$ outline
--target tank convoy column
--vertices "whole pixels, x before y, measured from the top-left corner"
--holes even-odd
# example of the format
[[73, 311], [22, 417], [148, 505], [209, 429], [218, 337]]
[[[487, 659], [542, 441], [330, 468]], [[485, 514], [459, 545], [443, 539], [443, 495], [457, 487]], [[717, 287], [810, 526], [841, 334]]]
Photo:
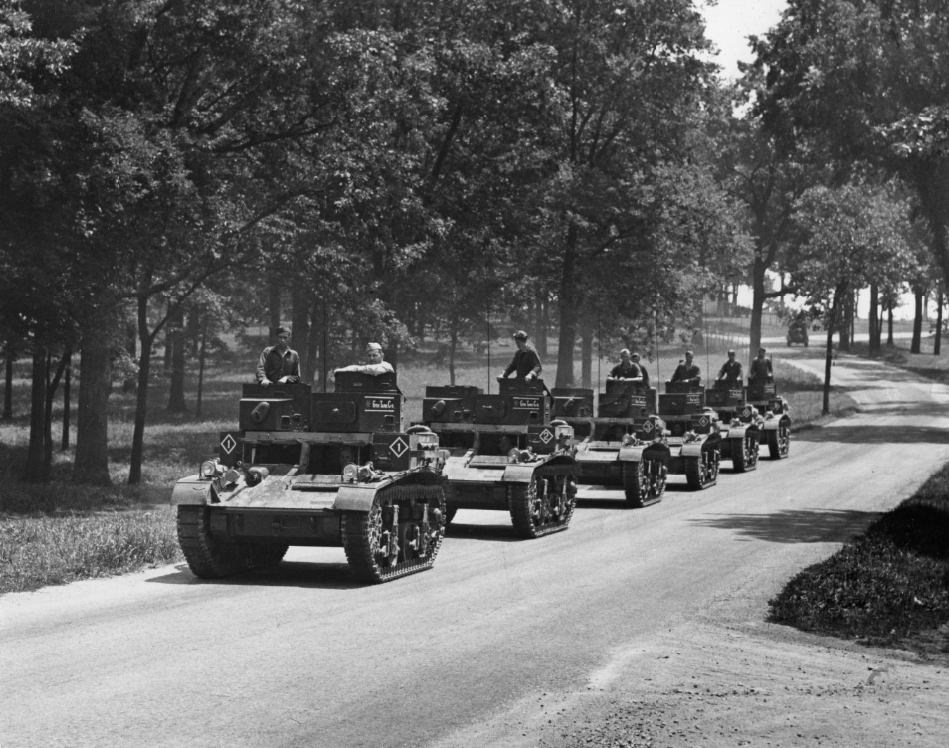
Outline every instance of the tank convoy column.
[[177, 506], [178, 539], [190, 568], [200, 578], [216, 578], [279, 564], [289, 546], [342, 546], [353, 574], [362, 582], [384, 582], [432, 567], [444, 535], [446, 510], [442, 471], [447, 453], [440, 449], [438, 435], [424, 427], [404, 428], [403, 397], [392, 374], [378, 376], [339, 372], [334, 393], [313, 393], [305, 384], [245, 385], [240, 403], [239, 430], [222, 433], [218, 458], [203, 463], [199, 474], [178, 480], [172, 493]]
[[501, 379], [499, 394], [484, 394], [480, 388], [468, 386], [428, 386], [423, 404], [423, 422], [439, 436], [441, 445], [450, 451], [445, 467], [447, 505], [449, 522], [458, 509], [508, 510], [517, 536], [532, 538], [567, 529], [574, 509], [578, 468], [574, 456], [574, 430], [564, 421], [550, 421], [546, 389], [542, 380]]

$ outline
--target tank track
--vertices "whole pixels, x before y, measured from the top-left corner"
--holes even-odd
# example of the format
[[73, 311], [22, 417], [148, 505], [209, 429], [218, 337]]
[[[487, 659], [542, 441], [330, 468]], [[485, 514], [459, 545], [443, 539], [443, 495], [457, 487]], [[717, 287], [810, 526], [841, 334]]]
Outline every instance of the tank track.
[[546, 501], [537, 499], [538, 481], [546, 476], [542, 465], [533, 472], [529, 485], [512, 486], [512, 494], [509, 500], [509, 510], [516, 534], [520, 537], [528, 539], [535, 538], [566, 530], [568, 526], [576, 505], [575, 493], [569, 496], [569, 483], [571, 479], [576, 482], [576, 474], [558, 475], [551, 473], [551, 477], [564, 481], [560, 491], [563, 495], [563, 509], [559, 516], [549, 512], [550, 506]]
[[687, 458], [685, 466], [685, 473], [688, 487], [692, 490], [700, 490], [716, 484], [718, 480], [720, 456], [716, 448], [702, 449], [702, 457]]
[[[390, 486], [379, 490], [375, 497], [372, 508], [368, 513], [347, 511], [341, 514], [341, 533], [344, 550], [352, 572], [358, 580], [369, 583], [383, 583], [431, 568], [439, 550], [445, 533], [445, 516], [446, 512], [444, 492], [441, 485], [435, 484], [426, 485], [413, 483]], [[402, 524], [401, 509], [404, 505], [408, 511], [413, 503], [434, 505], [441, 514], [434, 516], [429, 510], [428, 519], [430, 530], [436, 533], [435, 538], [430, 540], [426, 555], [407, 559], [398, 528], [394, 528], [398, 536], [397, 562], [392, 565], [380, 550], [393, 529], [391, 525], [386, 526], [386, 514], [395, 506], [400, 507], [400, 525]], [[411, 519], [403, 524], [416, 525], [415, 519]]]
[[659, 460], [643, 458], [639, 463], [624, 463], [622, 467], [622, 476], [627, 505], [633, 508], [645, 508], [661, 501], [665, 486], [664, 466]]
[[219, 579], [250, 570], [270, 568], [280, 563], [290, 546], [281, 543], [259, 544], [223, 542], [210, 534], [210, 511], [206, 505], [179, 505], [177, 512], [177, 532], [179, 543], [189, 567], [196, 576], [205, 579]]

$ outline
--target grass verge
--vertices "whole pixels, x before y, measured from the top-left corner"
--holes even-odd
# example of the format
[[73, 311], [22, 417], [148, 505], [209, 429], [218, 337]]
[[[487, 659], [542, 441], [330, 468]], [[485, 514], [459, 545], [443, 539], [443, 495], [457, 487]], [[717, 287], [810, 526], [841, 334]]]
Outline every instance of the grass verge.
[[867, 532], [826, 560], [801, 571], [770, 603], [769, 620], [812, 632], [857, 640], [865, 644], [901, 647], [928, 657], [949, 655], [949, 464], [927, 479], [915, 495], [881, 517], [868, 528]]

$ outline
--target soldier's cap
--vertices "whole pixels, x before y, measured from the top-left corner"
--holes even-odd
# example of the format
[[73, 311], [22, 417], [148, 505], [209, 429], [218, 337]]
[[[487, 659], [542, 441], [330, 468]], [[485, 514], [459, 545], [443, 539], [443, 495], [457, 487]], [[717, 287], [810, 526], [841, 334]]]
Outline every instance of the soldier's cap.
[[366, 347], [366, 351], [370, 351], [375, 350], [382, 351], [382, 347], [379, 343], [375, 342], [369, 342]]
[[276, 328], [276, 329], [274, 334], [277, 336], [285, 334], [289, 335], [291, 332], [290, 328], [284, 326], [280, 326]]
[[766, 351], [766, 349], [762, 347], [758, 349], [758, 353], [765, 353]]
[[631, 353], [631, 357], [634, 358], [639, 358], [640, 356], [639, 352], [635, 351]]
[[525, 331], [521, 330], [517, 330], [517, 331], [513, 333], [512, 337], [516, 340], [520, 340], [525, 341], [528, 339], [528, 335]]
[[730, 349], [727, 351], [728, 355], [732, 355], [736, 354], [736, 351], [734, 349]]
[[690, 349], [685, 351], [685, 355], [688, 356], [694, 356], [694, 354], [693, 350]]
[[620, 356], [627, 356], [631, 355], [629, 349], [623, 348], [620, 352]]

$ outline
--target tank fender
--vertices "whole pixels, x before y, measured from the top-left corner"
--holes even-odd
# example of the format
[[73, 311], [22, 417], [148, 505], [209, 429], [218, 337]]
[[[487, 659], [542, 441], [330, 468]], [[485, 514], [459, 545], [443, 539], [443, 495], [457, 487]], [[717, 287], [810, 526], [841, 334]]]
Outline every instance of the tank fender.
[[372, 507], [375, 496], [378, 490], [389, 485], [392, 481], [384, 480], [378, 482], [362, 484], [352, 484], [342, 485], [339, 489], [332, 507], [333, 510], [363, 512], [368, 513]]
[[780, 425], [784, 425], [785, 427], [790, 428], [790, 419], [787, 415], [783, 415], [780, 417], [774, 417], [766, 419], [762, 425], [761, 430], [766, 431], [777, 431]]
[[643, 455], [648, 445], [640, 445], [638, 446], [629, 446], [621, 447], [619, 450], [618, 460], [622, 462], [637, 462], [643, 460]]
[[449, 481], [459, 479], [464, 476], [470, 458], [466, 455], [464, 456], [455, 456], [447, 458], [444, 468], [444, 475]]
[[538, 465], [534, 464], [512, 464], [504, 469], [501, 479], [502, 482], [530, 483], [535, 469]]
[[681, 445], [680, 457], [697, 457], [701, 458], [703, 450], [703, 446], [705, 442], [701, 441], [689, 443]]
[[174, 485], [171, 500], [171, 505], [202, 505], [210, 502], [211, 481], [196, 474], [178, 480]]
[[727, 433], [727, 438], [730, 440], [734, 439], [737, 440], [744, 440], [748, 427], [745, 423], [741, 425], [729, 426]]

